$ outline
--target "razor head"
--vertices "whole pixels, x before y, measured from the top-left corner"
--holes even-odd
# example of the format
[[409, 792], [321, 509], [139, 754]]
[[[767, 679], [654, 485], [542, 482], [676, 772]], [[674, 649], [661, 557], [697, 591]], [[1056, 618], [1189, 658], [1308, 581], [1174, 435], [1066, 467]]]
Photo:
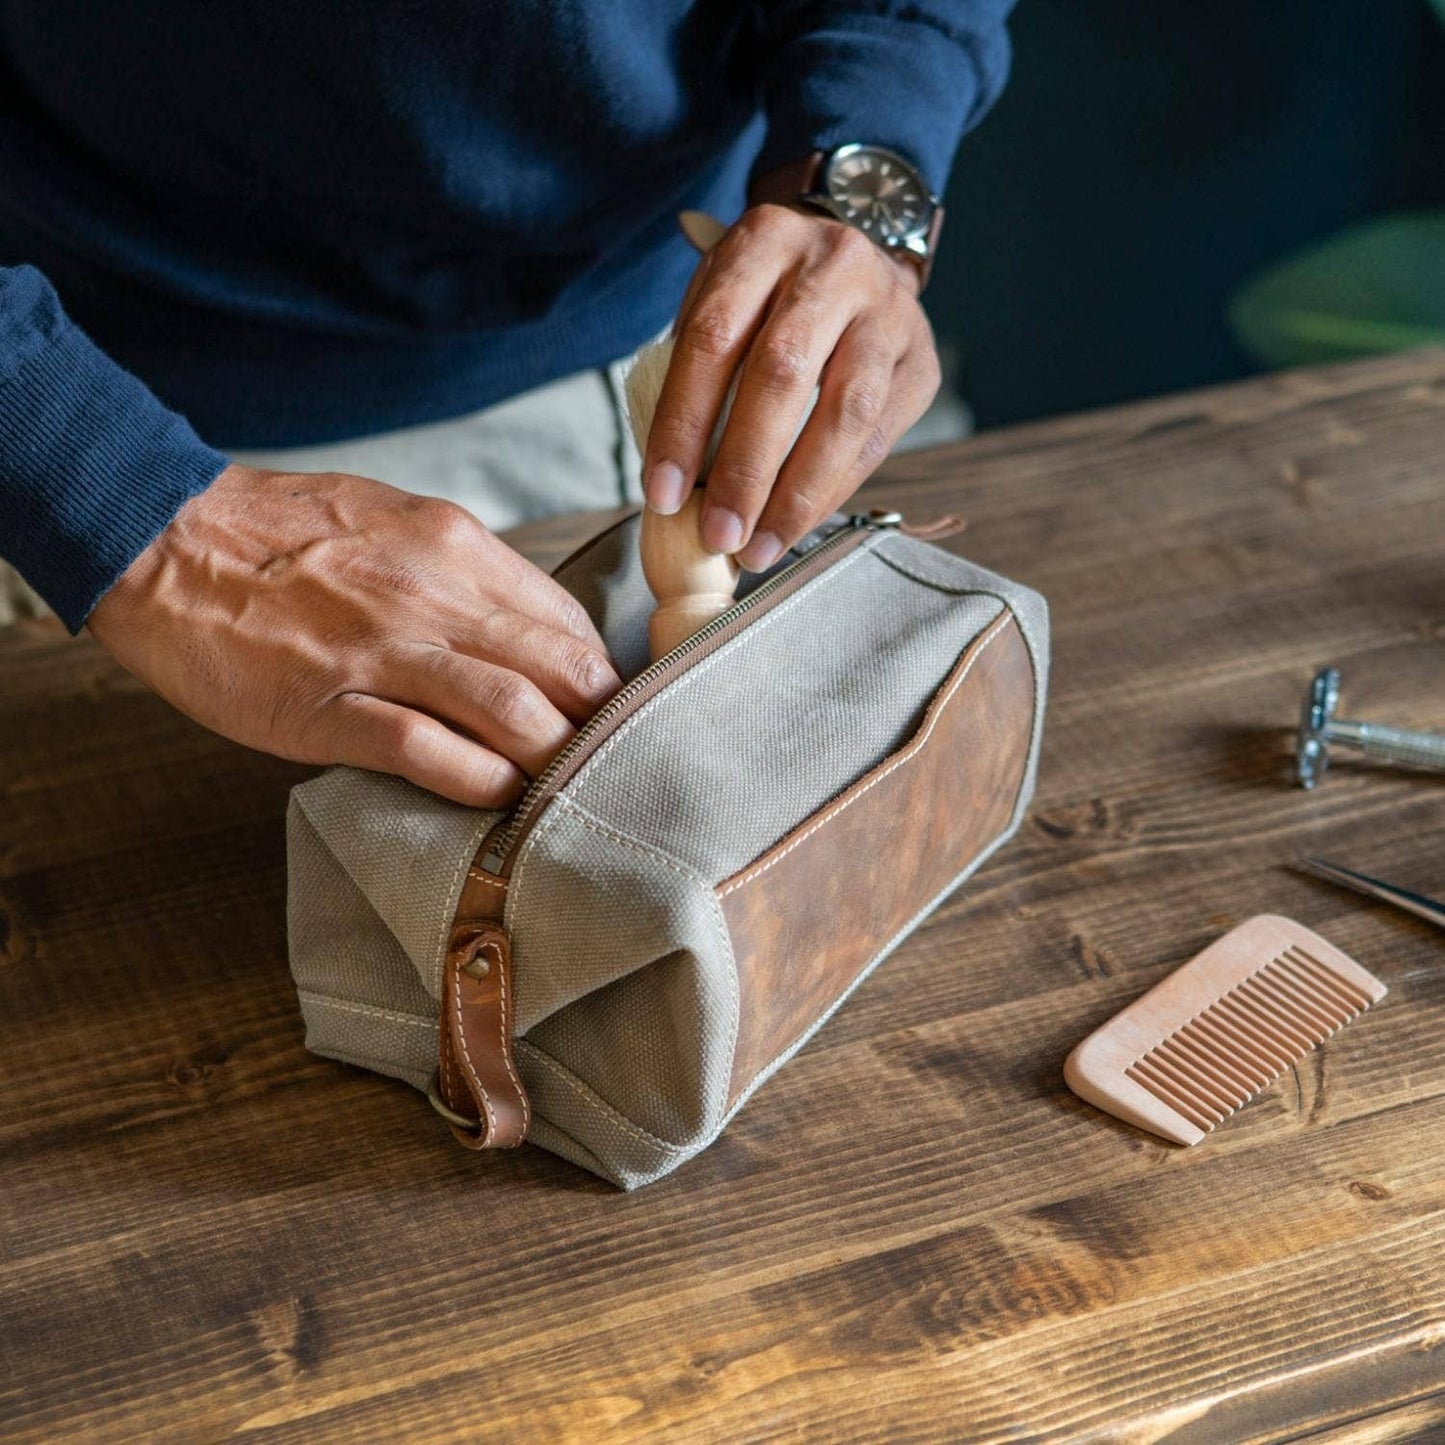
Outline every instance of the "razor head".
[[1340, 676], [1337, 668], [1327, 667], [1317, 672], [1310, 685], [1302, 705], [1296, 750], [1296, 777], [1300, 785], [1308, 789], [1315, 786], [1326, 771], [1328, 764], [1328, 739], [1327, 730], [1335, 715], [1339, 702]]

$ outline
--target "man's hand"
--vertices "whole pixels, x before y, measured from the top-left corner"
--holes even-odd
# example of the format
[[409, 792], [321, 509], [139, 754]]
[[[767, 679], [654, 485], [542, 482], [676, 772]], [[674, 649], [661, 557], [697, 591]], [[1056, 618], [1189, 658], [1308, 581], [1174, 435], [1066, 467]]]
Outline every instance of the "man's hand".
[[189, 716], [236, 741], [301, 762], [348, 764], [398, 775], [466, 805], [505, 807], [620, 683], [600, 638], [577, 600], [454, 504], [414, 496], [376, 481], [340, 474], [286, 474], [231, 465], [205, 492], [191, 499], [92, 611], [89, 629], [118, 660]]
[[[707, 479], [702, 538], [713, 551], [734, 554], [748, 570], [763, 570], [856, 490], [930, 403], [940, 382], [939, 366], [931, 329], [917, 298], [919, 277], [911, 262], [890, 257], [858, 231], [824, 215], [773, 203], [751, 206], [700, 263], [675, 322], [675, 349], [646, 448], [644, 476], [648, 501], [657, 511], [675, 512], [697, 480], [708, 442], [736, 372], [737, 392]], [[820, 388], [817, 405], [794, 443], [815, 385]]]

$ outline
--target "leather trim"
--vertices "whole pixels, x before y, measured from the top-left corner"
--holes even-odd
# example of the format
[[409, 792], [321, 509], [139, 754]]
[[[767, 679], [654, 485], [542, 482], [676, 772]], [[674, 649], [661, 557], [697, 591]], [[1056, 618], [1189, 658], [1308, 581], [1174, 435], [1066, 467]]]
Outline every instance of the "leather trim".
[[1008, 827], [1027, 769], [1033, 722], [1035, 680], [1029, 651], [1013, 614], [1006, 609], [967, 649], [935, 694], [910, 740], [751, 864], [717, 886], [716, 893], [731, 935], [739, 974], [740, 1019], [729, 1090], [730, 1108], [763, 1070], [807, 1033], [855, 983], [882, 947]]
[[507, 886], [472, 867], [468, 873], [449, 940], [442, 978], [443, 995], [439, 1031], [438, 1092], [449, 1110], [477, 1123], [473, 1129], [451, 1124], [453, 1134], [464, 1146], [475, 1149], [518, 1146], [525, 1139], [530, 1123], [530, 1103], [514, 1063], [511, 1035], [512, 963], [509, 937], [502, 921]]

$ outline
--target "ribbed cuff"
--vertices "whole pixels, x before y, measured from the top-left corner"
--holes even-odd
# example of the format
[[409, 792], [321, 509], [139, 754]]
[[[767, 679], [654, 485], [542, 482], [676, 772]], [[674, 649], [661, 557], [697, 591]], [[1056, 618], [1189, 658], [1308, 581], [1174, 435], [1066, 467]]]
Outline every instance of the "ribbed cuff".
[[772, 38], [777, 47], [764, 69], [764, 97], [768, 134], [752, 170], [752, 179], [815, 151], [857, 141], [889, 147], [912, 161], [935, 192], [942, 195], [960, 138], [982, 117], [1002, 89], [1009, 71], [1010, 53], [1004, 18], [1011, 5], [1001, 0], [992, 4], [879, 6], [879, 13], [831, 12], [825, 4], [805, 12], [813, 23], [801, 33]]
[[184, 418], [164, 407], [143, 383], [108, 358], [82, 332], [57, 312], [52, 295], [38, 297], [36, 328], [23, 338], [15, 337], [16, 316], [7, 317], [11, 355], [0, 359], [0, 555], [17, 568], [72, 632], [78, 632], [95, 604], [189, 498], [207, 487], [227, 464], [227, 457], [201, 442]]

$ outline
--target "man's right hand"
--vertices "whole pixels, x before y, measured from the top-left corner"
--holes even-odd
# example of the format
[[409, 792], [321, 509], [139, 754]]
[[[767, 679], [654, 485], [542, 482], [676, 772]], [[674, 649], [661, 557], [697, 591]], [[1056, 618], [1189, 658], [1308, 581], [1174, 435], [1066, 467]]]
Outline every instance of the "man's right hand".
[[621, 683], [601, 639], [578, 601], [455, 504], [411, 495], [377, 481], [341, 474], [289, 474], [230, 465], [206, 491], [191, 499], [94, 608], [88, 628], [120, 662], [182, 711], [220, 734], [270, 753], [315, 764], [343, 763], [399, 775], [458, 802], [483, 807], [507, 806]]

